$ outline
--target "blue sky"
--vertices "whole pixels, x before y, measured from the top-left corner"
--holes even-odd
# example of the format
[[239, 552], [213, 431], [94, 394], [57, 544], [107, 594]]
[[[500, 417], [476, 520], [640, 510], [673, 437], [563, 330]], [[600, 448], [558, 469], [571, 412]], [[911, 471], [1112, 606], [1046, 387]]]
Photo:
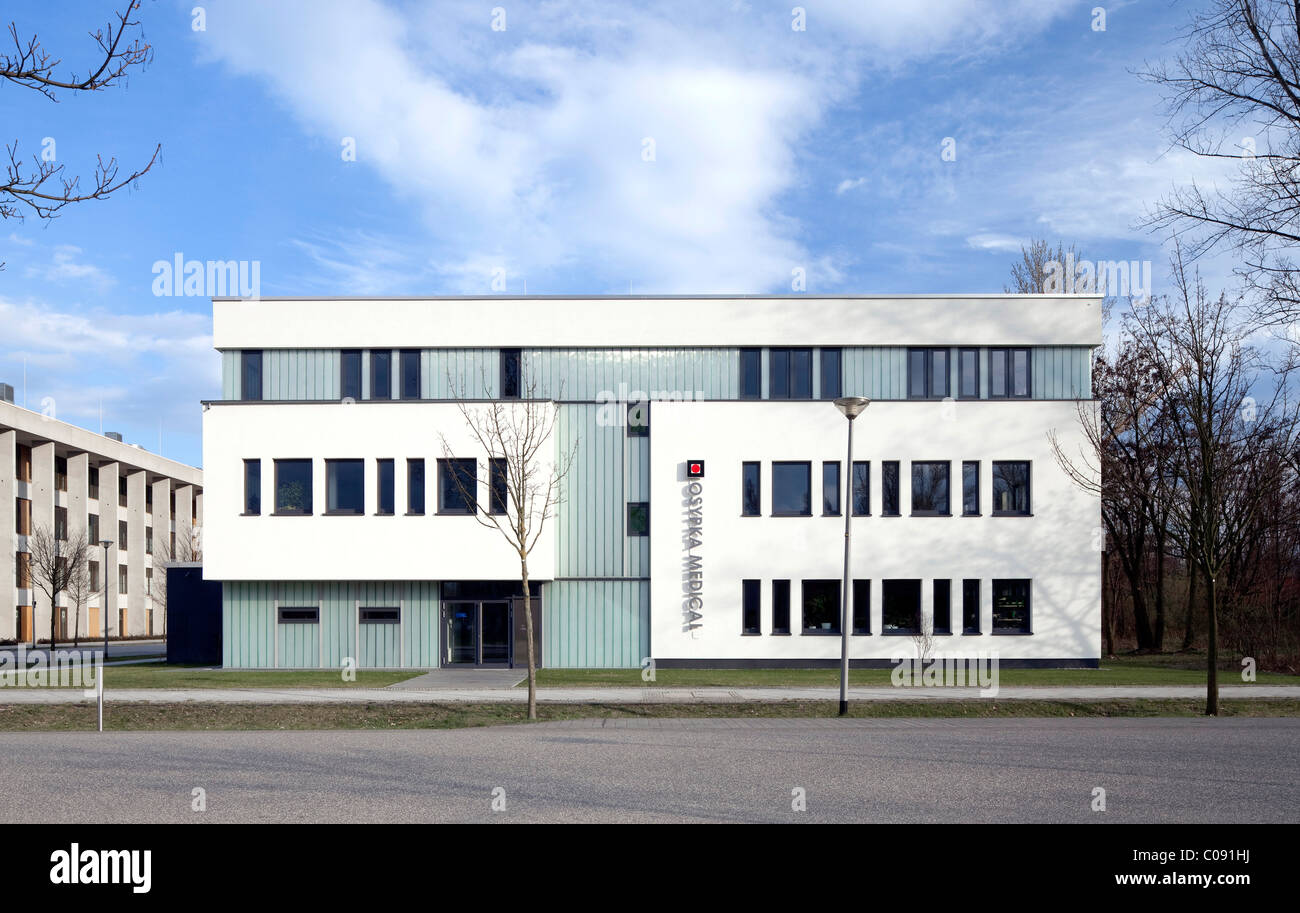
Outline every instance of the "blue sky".
[[[90, 174], [97, 154], [114, 155], [128, 172], [162, 143], [161, 162], [135, 186], [106, 201], [69, 206], [58, 219], [0, 222], [0, 372], [31, 409], [51, 402], [62, 420], [110, 431], [187, 463], [201, 461], [199, 401], [220, 392], [208, 298], [155, 296], [153, 263], [174, 258], [260, 261], [261, 295], [491, 294], [494, 271], [504, 270], [507, 292], [554, 293], [789, 293], [794, 269], [805, 271], [807, 293], [1000, 292], [1021, 243], [1037, 236], [1077, 243], [1091, 260], [1153, 260], [1156, 293], [1163, 291], [1166, 252], [1137, 221], [1175, 183], [1222, 179], [1203, 164], [1167, 150], [1159, 94], [1132, 72], [1174, 51], [1192, 5], [1150, 0], [1106, 4], [1105, 31], [1094, 30], [1096, 0], [934, 0], [930, 2], [805, 2], [806, 31], [793, 30], [792, 3], [730, 2], [403, 3], [392, 0], [202, 3], [205, 29], [194, 30], [195, 1], [144, 0], [139, 16], [156, 58], [123, 86], [54, 103], [17, 85], [0, 85], [0, 131], [28, 160], [49, 136], [70, 173]], [[9, 1], [4, 10], [23, 36], [34, 31], [69, 68], [85, 70], [95, 48], [85, 32], [108, 21], [116, 3]], [[1224, 281], [1228, 267], [1210, 263], [1211, 281]], [[945, 137], [955, 141], [955, 161], [941, 157]], [[504, 30], [493, 30], [494, 6], [505, 10]], [[355, 141], [355, 162], [342, 155], [348, 137]]]

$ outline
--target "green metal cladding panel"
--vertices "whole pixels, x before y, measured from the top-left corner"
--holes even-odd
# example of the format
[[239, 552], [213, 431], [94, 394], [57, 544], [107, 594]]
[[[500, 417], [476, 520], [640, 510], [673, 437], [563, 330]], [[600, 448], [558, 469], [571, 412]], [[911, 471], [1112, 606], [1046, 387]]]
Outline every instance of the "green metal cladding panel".
[[619, 397], [639, 392], [652, 399], [730, 399], [738, 396], [739, 348], [682, 349], [678, 348], [625, 348], [621, 349], [525, 349], [522, 353], [522, 367], [525, 384], [536, 384], [536, 396], [540, 398], [593, 401], [603, 393]]
[[277, 625], [278, 648], [279, 652], [278, 666], [282, 668], [318, 668], [320, 664], [320, 633], [318, 624], [289, 623]]
[[253, 667], [270, 667], [274, 665], [274, 585], [269, 583], [228, 582], [223, 585], [223, 666], [244, 668]]
[[555, 433], [557, 452], [564, 453], [577, 444], [576, 456], [564, 489], [565, 499], [559, 509], [555, 521], [557, 577], [626, 577], [624, 553], [624, 459], [625, 429], [616, 425], [601, 425], [598, 419], [600, 407], [593, 404], [565, 405], [559, 407]]
[[227, 350], [221, 352], [222, 370], [222, 400], [238, 400], [240, 396], [240, 378], [241, 354], [240, 350]]
[[438, 657], [439, 645], [439, 608], [438, 585], [433, 582], [412, 582], [406, 585], [406, 597], [403, 622], [405, 629], [405, 664], [409, 667], [436, 667], [439, 663]]
[[421, 351], [421, 396], [427, 399], [488, 399], [496, 397], [500, 373], [499, 349], [426, 349]]
[[544, 666], [551, 668], [637, 668], [649, 652], [649, 581], [555, 581], [548, 584], [544, 600], [542, 653]]
[[320, 584], [321, 613], [320, 618], [322, 645], [322, 667], [341, 669], [346, 658], [356, 658], [355, 629], [355, 605], [354, 586], [346, 583], [329, 582]]
[[264, 350], [263, 355], [263, 398], [267, 400], [291, 400], [295, 401], [336, 400], [340, 398], [340, 350], [314, 349], [310, 350]]

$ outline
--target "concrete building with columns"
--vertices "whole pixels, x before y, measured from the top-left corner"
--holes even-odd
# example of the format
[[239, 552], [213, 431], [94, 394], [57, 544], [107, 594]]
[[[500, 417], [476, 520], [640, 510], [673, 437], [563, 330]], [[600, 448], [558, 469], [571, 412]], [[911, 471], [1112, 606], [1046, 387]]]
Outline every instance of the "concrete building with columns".
[[[65, 593], [60, 598], [56, 628], [58, 639], [71, 639], [75, 626], [82, 637], [102, 637], [105, 619], [110, 638], [159, 635], [165, 632], [161, 598], [155, 602], [154, 576], [164, 557], [188, 558], [200, 550], [203, 509], [202, 471], [121, 441], [116, 435], [96, 433], [15, 405], [9, 387], [0, 384], [0, 642], [28, 642], [50, 638], [51, 608], [31, 578], [29, 537], [37, 528], [49, 528], [60, 539], [76, 540], [82, 532], [93, 545], [88, 556], [91, 590], [87, 604], [78, 614]], [[107, 553], [99, 542], [112, 541]], [[108, 613], [103, 609], [107, 582]]]

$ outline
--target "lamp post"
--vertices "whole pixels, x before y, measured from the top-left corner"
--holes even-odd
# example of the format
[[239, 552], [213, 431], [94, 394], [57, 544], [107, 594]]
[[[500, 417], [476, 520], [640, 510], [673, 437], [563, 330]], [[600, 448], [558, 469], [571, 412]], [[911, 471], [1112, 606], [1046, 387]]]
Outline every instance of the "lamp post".
[[870, 404], [870, 399], [863, 397], [842, 397], [834, 400], [835, 405], [848, 421], [844, 517], [845, 518], [843, 576], [841, 607], [841, 663], [839, 715], [846, 716], [848, 712], [847, 694], [849, 663], [848, 654], [849, 632], [851, 518], [852, 514], [853, 479], [853, 422]]
[[101, 624], [103, 632], [104, 646], [104, 658], [106, 662], [108, 655], [108, 602], [107, 598], [108, 590], [108, 554], [112, 541], [105, 539], [100, 542], [104, 552], [103, 572], [103, 594], [101, 598]]

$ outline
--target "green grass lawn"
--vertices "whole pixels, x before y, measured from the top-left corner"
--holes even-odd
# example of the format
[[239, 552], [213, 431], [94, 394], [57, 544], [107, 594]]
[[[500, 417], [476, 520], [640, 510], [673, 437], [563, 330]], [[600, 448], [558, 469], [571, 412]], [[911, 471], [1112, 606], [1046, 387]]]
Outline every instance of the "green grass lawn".
[[345, 682], [337, 670], [228, 670], [156, 663], [132, 666], [110, 667], [104, 668], [104, 685], [106, 689], [200, 689], [223, 688], [286, 688], [303, 687], [326, 688], [381, 688], [422, 674], [424, 670], [361, 670], [356, 672], [355, 681]]

